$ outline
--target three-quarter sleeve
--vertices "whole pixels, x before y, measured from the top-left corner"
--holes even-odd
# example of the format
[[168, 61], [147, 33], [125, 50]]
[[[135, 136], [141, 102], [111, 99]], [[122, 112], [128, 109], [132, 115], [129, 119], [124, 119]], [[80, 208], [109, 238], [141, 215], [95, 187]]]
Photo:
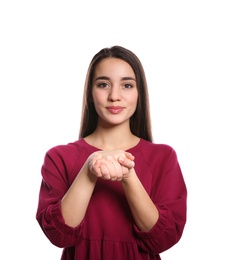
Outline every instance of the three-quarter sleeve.
[[[41, 169], [42, 177], [41, 185], [39, 195], [38, 207], [37, 209], [36, 218], [44, 233], [53, 244], [59, 247], [67, 247], [72, 246], [77, 244], [78, 240], [81, 235], [83, 223], [78, 226], [73, 228], [65, 224], [61, 211], [61, 199], [65, 194], [69, 187], [70, 183], [68, 176], [68, 172], [72, 172], [73, 165], [72, 160], [67, 164], [63, 158], [62, 149], [59, 149], [59, 146], [51, 149], [46, 153], [43, 164]], [[71, 157], [71, 150], [66, 149], [65, 154], [67, 158]]]
[[177, 243], [181, 238], [186, 221], [187, 197], [187, 190], [182, 173], [177, 157], [176, 152], [170, 146], [163, 145], [159, 148], [162, 148], [156, 156], [159, 163], [154, 163], [154, 168], [149, 164], [153, 175], [150, 196], [158, 209], [159, 213], [159, 219], [152, 229], [148, 232], [141, 232], [135, 225], [134, 228], [135, 234], [138, 240], [138, 244], [142, 249], [151, 253], [158, 254], [168, 249]]

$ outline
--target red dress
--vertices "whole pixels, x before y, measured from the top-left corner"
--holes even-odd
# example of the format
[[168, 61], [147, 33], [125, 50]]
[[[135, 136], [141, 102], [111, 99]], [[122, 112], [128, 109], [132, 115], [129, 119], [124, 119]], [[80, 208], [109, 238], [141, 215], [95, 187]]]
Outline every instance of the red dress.
[[68, 189], [89, 155], [98, 149], [86, 143], [83, 138], [78, 141], [64, 145], [60, 145], [52, 148], [46, 153], [42, 167], [42, 180], [37, 211], [36, 218], [40, 226], [47, 237], [55, 246], [63, 248], [62, 260], [137, 260], [152, 259], [157, 260], [161, 259], [159, 254], [176, 244], [181, 238], [186, 221], [186, 212], [187, 190], [174, 149], [167, 145], [161, 144], [155, 144], [142, 139], [136, 146], [128, 150], [135, 156], [135, 170], [139, 178], [152, 200], [159, 210], [159, 218], [155, 226], [148, 232], [141, 231], [136, 227], [134, 222], [120, 182], [114, 182], [98, 179], [85, 216], [83, 220], [79, 226], [73, 228], [65, 224], [60, 208], [60, 201]]

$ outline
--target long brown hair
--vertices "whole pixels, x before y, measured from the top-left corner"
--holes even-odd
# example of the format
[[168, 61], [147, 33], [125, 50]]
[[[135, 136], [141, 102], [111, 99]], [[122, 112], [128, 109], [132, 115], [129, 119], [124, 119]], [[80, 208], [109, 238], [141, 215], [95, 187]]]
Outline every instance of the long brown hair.
[[152, 141], [152, 136], [150, 115], [149, 102], [148, 89], [144, 70], [142, 65], [138, 57], [134, 53], [127, 49], [123, 47], [119, 46], [114, 46], [110, 48], [104, 48], [95, 55], [91, 61], [87, 71], [84, 89], [83, 99], [82, 106], [82, 112], [80, 129], [79, 138], [83, 138], [93, 133], [97, 126], [98, 116], [92, 101], [92, 82], [97, 64], [102, 60], [109, 57], [119, 58], [127, 62], [132, 68], [135, 74], [136, 78], [137, 85], [138, 95], [137, 107], [135, 112], [130, 119], [130, 126], [131, 132], [135, 135], [148, 141]]

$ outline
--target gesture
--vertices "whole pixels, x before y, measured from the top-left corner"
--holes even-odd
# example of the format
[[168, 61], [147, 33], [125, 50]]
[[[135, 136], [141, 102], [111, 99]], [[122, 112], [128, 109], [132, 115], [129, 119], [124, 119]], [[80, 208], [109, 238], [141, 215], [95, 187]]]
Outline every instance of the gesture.
[[114, 151], [102, 151], [94, 153], [90, 156], [88, 160], [88, 164], [90, 172], [98, 177], [108, 180], [116, 181], [120, 181], [129, 174], [130, 170], [134, 167], [134, 157], [131, 153], [125, 152], [121, 150], [118, 150]]

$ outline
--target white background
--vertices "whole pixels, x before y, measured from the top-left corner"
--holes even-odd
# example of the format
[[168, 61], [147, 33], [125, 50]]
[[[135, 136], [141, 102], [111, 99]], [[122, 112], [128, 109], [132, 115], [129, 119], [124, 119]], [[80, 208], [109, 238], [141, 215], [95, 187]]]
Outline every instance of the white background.
[[83, 86], [88, 65], [94, 54], [104, 47], [109, 47], [116, 44], [121, 45], [135, 52], [142, 62], [146, 72], [150, 94], [153, 135], [156, 143], [167, 143], [176, 149], [188, 190], [188, 219], [183, 236], [179, 243], [161, 255], [163, 260], [222, 259], [230, 259], [229, 244], [230, 221], [229, 204], [229, 179], [230, 171], [229, 162], [230, 128], [229, 124], [230, 50], [230, 9], [227, 1], [205, 1], [201, 0], [185, 1], [101, 1], [51, 1], [47, 0], [33, 1], [17, 1], [3, 0], [0, 4], [0, 121], [1, 211], [0, 217], [1, 255], [6, 259], [55, 260], [60, 258], [61, 250], [52, 245], [44, 235], [35, 219], [41, 177], [40, 170], [45, 152], [54, 145], [67, 143], [76, 140], [78, 135]]

